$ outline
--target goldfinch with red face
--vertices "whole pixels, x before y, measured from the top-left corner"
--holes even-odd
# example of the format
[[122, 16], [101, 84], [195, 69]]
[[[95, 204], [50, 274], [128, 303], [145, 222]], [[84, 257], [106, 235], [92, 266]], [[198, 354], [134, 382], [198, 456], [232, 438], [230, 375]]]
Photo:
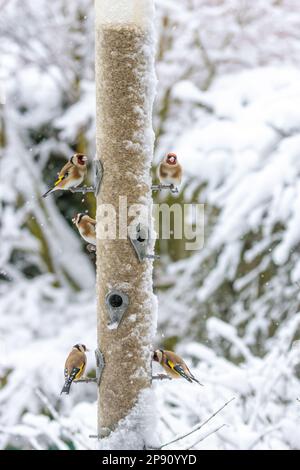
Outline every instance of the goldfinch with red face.
[[169, 184], [173, 185], [175, 191], [177, 192], [178, 185], [180, 187], [182, 176], [182, 168], [178, 161], [176, 153], [168, 153], [164, 158], [160, 164], [158, 168], [158, 178], [162, 184]]
[[175, 352], [159, 349], [153, 352], [153, 360], [161, 365], [167, 373], [167, 374], [173, 378], [179, 378], [181, 377], [185, 379], [189, 382], [195, 382], [202, 385], [193, 375], [184, 361], [181, 357], [174, 353]]
[[88, 350], [84, 344], [77, 344], [73, 346], [73, 347], [66, 360], [64, 373], [65, 377], [65, 383], [62, 389], [61, 393], [69, 394], [70, 388], [73, 382], [79, 379], [83, 375], [85, 368], [87, 360], [85, 352]]
[[92, 245], [96, 245], [96, 220], [93, 219], [86, 214], [82, 213], [78, 213], [72, 220], [72, 221], [76, 226], [82, 238], [87, 242]]
[[87, 158], [84, 154], [80, 153], [75, 153], [70, 159], [64, 166], [58, 174], [58, 178], [54, 184], [54, 187], [50, 189], [45, 193], [43, 195], [44, 198], [49, 194], [55, 191], [60, 190], [69, 190], [78, 186], [83, 182], [85, 177], [87, 173]]

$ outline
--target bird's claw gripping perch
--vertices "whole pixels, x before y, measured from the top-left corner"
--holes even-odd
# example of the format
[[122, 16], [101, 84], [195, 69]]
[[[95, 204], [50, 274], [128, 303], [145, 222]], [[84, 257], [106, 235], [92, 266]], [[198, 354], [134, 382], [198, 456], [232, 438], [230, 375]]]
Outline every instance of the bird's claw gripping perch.
[[152, 381], [155, 380], [172, 380], [172, 377], [169, 376], [165, 374], [158, 374], [154, 376], [152, 376]]
[[89, 253], [96, 253], [96, 246], [90, 243], [87, 246], [86, 244], [86, 248]]
[[176, 187], [172, 184], [156, 184], [151, 186], [152, 191], [160, 191], [165, 189], [169, 189], [171, 192], [172, 193], [177, 194], [179, 191], [177, 187]]
[[153, 255], [147, 254], [143, 256], [145, 257], [143, 258], [150, 259], [154, 259], [152, 260], [160, 259], [160, 255]]
[[73, 382], [76, 383], [97, 383], [97, 378], [95, 377], [96, 378], [85, 377], [81, 377], [81, 378]]
[[70, 188], [70, 192], [75, 193], [81, 193], [85, 194], [89, 192], [95, 192], [95, 187], [93, 186], [82, 186], [80, 187]]

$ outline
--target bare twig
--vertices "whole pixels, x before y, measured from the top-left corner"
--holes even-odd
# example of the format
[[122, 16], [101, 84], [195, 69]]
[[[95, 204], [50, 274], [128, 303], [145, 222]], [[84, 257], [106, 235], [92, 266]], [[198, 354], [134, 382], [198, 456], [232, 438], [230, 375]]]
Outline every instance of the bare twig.
[[273, 426], [268, 429], [263, 431], [252, 443], [248, 448], [247, 450], [253, 450], [254, 448], [264, 437], [272, 432], [277, 430], [281, 428], [281, 426], [279, 425], [275, 426]]
[[[208, 74], [205, 81], [203, 85], [203, 90], [207, 90], [210, 86], [216, 73], [216, 65], [210, 58], [199, 33], [198, 33], [196, 37], [196, 44], [199, 48], [201, 52], [203, 60], [208, 72]], [[204, 105], [208, 112], [213, 113], [214, 109], [210, 106]]]
[[160, 420], [164, 425], [171, 433], [174, 437], [174, 431], [172, 427], [168, 421], [167, 421], [165, 417], [161, 416], [160, 419]]
[[215, 429], [211, 431], [204, 436], [203, 436], [192, 444], [192, 445], [186, 448], [185, 450], [189, 450], [191, 449], [198, 444], [204, 440], [211, 435], [218, 432], [221, 429], [226, 426], [228, 426], [227, 424], [223, 423], [223, 424], [219, 426]]
[[[296, 135], [294, 134], [299, 134], [299, 128], [293, 128], [286, 131], [283, 129], [281, 129], [272, 123], [270, 122], [266, 122], [267, 125], [273, 130], [282, 138], [286, 138]], [[297, 282], [296, 283], [297, 285]]]
[[234, 400], [235, 400], [235, 397], [233, 397], [228, 401], [220, 408], [216, 411], [208, 418], [202, 423], [199, 424], [190, 431], [189, 432], [182, 435], [176, 437], [171, 441], [162, 445], [160, 448], [161, 449], [188, 436], [199, 430], [206, 424], [210, 421], [228, 405]]

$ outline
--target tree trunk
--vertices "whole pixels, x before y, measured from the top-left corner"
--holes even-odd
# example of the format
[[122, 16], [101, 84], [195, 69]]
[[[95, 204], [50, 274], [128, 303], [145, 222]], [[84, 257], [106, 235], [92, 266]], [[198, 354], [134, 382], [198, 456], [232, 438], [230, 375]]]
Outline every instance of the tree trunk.
[[[98, 392], [98, 433], [100, 437], [112, 436], [111, 432], [123, 425], [132, 433], [129, 441], [129, 435], [117, 438], [111, 446], [119, 448], [141, 448], [147, 445], [146, 416], [153, 404], [149, 389], [151, 385], [151, 356], [152, 340], [156, 325], [155, 303], [152, 288], [152, 262], [149, 258], [140, 263], [127, 234], [127, 224], [123, 214], [134, 204], [141, 204], [151, 212], [152, 202], [150, 171], [153, 153], [152, 111], [154, 82], [153, 7], [152, 0], [95, 0], [96, 10], [96, 29], [97, 157], [101, 159], [104, 171], [101, 187], [97, 200], [97, 295], [98, 347], [103, 355], [105, 364]], [[129, 304], [119, 325], [111, 321], [105, 300], [114, 290], [128, 297]], [[128, 223], [138, 220], [129, 211]], [[112, 297], [112, 305], [116, 301], [118, 307], [118, 297]], [[134, 413], [134, 421], [130, 418]]]

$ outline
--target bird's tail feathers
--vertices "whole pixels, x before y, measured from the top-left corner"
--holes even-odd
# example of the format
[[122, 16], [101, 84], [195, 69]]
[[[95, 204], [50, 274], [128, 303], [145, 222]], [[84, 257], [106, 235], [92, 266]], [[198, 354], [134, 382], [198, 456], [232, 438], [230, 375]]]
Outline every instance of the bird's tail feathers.
[[73, 368], [72, 372], [71, 373], [67, 378], [63, 387], [61, 391], [61, 394], [66, 393], [64, 394], [69, 394], [70, 388], [72, 383], [76, 377], [76, 376], [80, 370], [79, 368]]
[[203, 386], [205, 386], [203, 384], [198, 381], [198, 379], [197, 379], [193, 376], [191, 376], [192, 380], [198, 384], [198, 385]]
[[62, 394], [64, 393], [68, 395], [69, 393], [72, 382], [73, 381], [68, 380], [70, 379], [68, 378], [65, 383], [61, 391], [61, 395]]
[[179, 365], [176, 365], [174, 368], [174, 369], [179, 375], [185, 379], [190, 382], [192, 382], [192, 378], [186, 373], [185, 372], [183, 368]]

